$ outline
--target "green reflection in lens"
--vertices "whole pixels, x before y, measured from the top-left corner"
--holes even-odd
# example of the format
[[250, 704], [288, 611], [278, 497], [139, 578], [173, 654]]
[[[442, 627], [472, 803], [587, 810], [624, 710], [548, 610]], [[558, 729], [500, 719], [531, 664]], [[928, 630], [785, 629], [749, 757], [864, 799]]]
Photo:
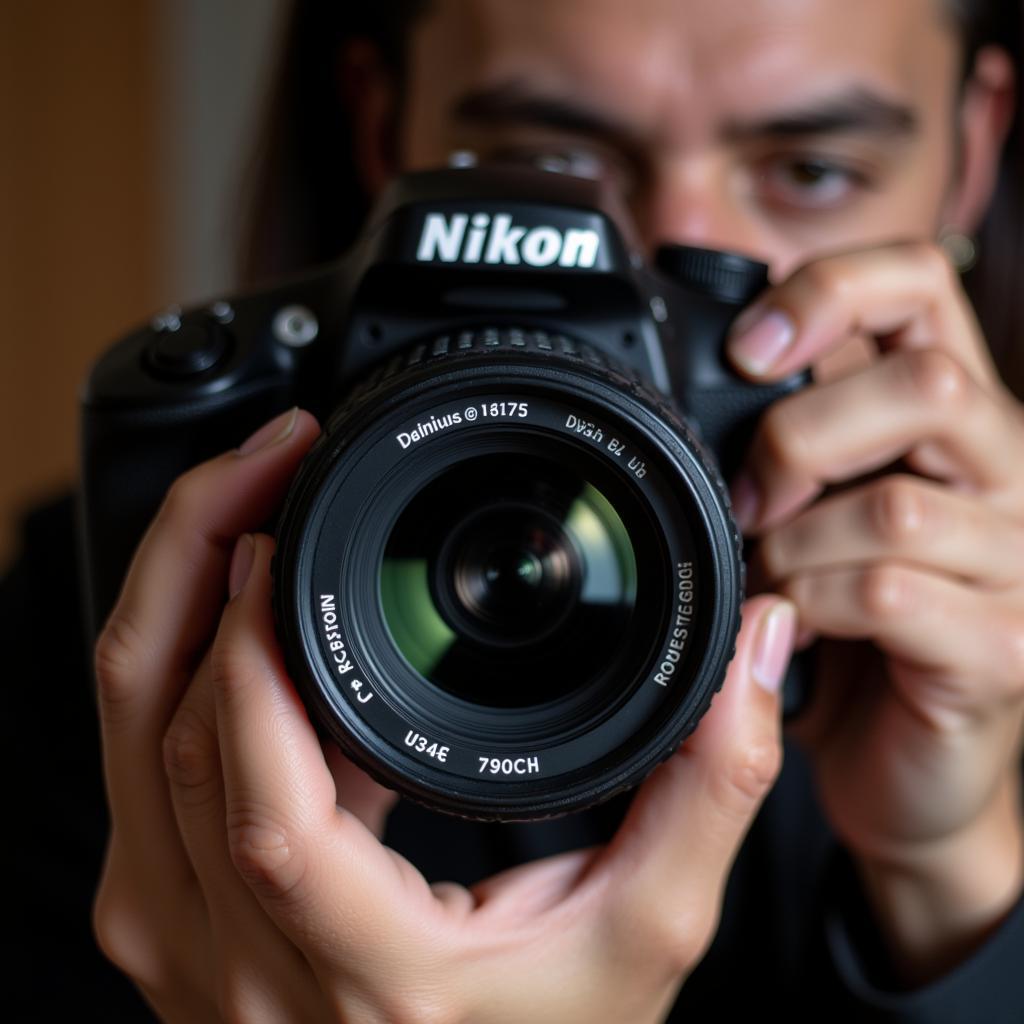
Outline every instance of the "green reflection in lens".
[[[423, 556], [423, 549], [438, 549], [444, 540], [437, 532], [414, 530], [420, 552], [411, 557], [386, 549], [380, 570], [380, 594], [384, 618], [396, 647], [416, 672], [442, 686], [452, 668], [440, 665], [447, 655], [460, 656], [466, 639], [449, 625], [435, 603], [428, 577], [429, 559]], [[568, 622], [584, 623], [592, 617], [599, 606], [617, 618], [635, 607], [637, 594], [637, 566], [633, 546], [624, 523], [609, 500], [593, 484], [578, 481], [579, 490], [562, 514], [562, 526], [581, 556], [582, 580]], [[530, 553], [511, 550], [504, 554], [508, 568], [526, 584], [539, 583], [540, 562]], [[625, 618], [612, 630], [604, 629], [604, 640], [610, 643], [625, 627]], [[422, 525], [408, 508], [403, 518], [410, 524]], [[595, 652], [603, 646], [599, 641], [588, 646]], [[551, 656], [543, 654], [542, 661], [547, 665]], [[573, 644], [579, 644], [578, 633], [574, 632]], [[494, 656], [504, 659], [495, 649]]]
[[633, 548], [622, 520], [602, 493], [588, 483], [568, 510], [565, 520], [566, 530], [576, 538], [585, 557], [586, 567], [581, 595], [583, 602], [597, 604], [634, 604], [636, 595], [637, 575]]
[[395, 642], [415, 670], [428, 677], [456, 639], [456, 635], [436, 610], [428, 583], [428, 566], [426, 560], [417, 558], [385, 558], [381, 566], [380, 593], [385, 617]]

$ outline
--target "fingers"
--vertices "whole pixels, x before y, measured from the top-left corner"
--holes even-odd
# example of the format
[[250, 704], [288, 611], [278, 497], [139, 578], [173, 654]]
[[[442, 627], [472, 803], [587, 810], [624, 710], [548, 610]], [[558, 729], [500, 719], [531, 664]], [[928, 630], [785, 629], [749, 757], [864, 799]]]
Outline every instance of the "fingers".
[[164, 739], [164, 757], [175, 815], [189, 857], [203, 893], [213, 942], [207, 962], [219, 991], [214, 994], [226, 1018], [259, 1021], [316, 1020], [325, 1016], [317, 982], [305, 958], [271, 921], [233, 866], [227, 843], [224, 788], [216, 729], [216, 713], [208, 655], [178, 708]]
[[762, 801], [782, 766], [780, 683], [789, 660], [796, 623], [793, 605], [768, 594], [746, 601], [735, 654], [722, 687], [692, 736], [643, 783], [597, 870], [610, 874], [609, 891], [615, 924], [652, 943], [643, 948], [662, 958], [667, 949], [674, 964], [692, 967], [714, 934], [727, 876], [742, 841]]
[[824, 498], [791, 519], [762, 534], [749, 561], [751, 590], [774, 590], [782, 579], [810, 571], [858, 566], [881, 560], [894, 560], [990, 589], [1017, 587], [1024, 576], [1024, 525], [986, 504], [931, 481], [906, 474], [893, 474]]
[[759, 422], [745, 462], [732, 487], [737, 506], [744, 507], [742, 529], [754, 535], [788, 517], [819, 494], [826, 483], [842, 481], [867, 471], [882, 468], [926, 441], [942, 450], [958, 484], [964, 489], [990, 488], [1020, 491], [1019, 467], [1024, 461], [1024, 435], [1019, 418], [1010, 415], [1010, 406], [982, 390], [951, 357], [935, 349], [893, 352], [857, 373], [789, 395], [770, 406]]
[[786, 281], [765, 293], [735, 323], [727, 349], [737, 368], [756, 380], [780, 379], [814, 362], [843, 344], [850, 335], [859, 333], [878, 337], [884, 349], [934, 347], [958, 361], [979, 385], [989, 390], [1001, 388], [997, 370], [951, 264], [938, 244], [903, 243], [819, 259], [799, 269]]
[[914, 675], [917, 684], [904, 692], [923, 713], [936, 714], [951, 710], [963, 716], [1019, 696], [1024, 683], [1024, 606], [1019, 596], [982, 602], [972, 587], [905, 564], [888, 561], [850, 568], [835, 568], [799, 574], [780, 585], [778, 590], [798, 606], [802, 624], [829, 636], [870, 639], [886, 653], [919, 669]]
[[136, 843], [138, 855], [163, 862], [168, 878], [187, 869], [169, 798], [161, 753], [163, 735], [199, 656], [210, 640], [225, 599], [228, 560], [237, 534], [262, 523], [281, 499], [297, 465], [317, 434], [317, 426], [311, 415], [294, 410], [273, 420], [242, 447], [246, 453], [229, 452], [194, 468], [175, 481], [135, 555], [120, 596], [97, 643], [95, 659], [106, 779], [115, 833], [120, 841]]
[[399, 798], [398, 793], [379, 784], [356, 765], [333, 742], [326, 742], [323, 746], [324, 757], [333, 778], [337, 794], [337, 802], [361, 820], [366, 827], [379, 839], [383, 837], [389, 815]]
[[410, 889], [398, 858], [383, 846], [359, 818], [336, 804], [345, 797], [338, 792], [316, 735], [286, 670], [274, 633], [270, 601], [272, 539], [261, 535], [241, 538], [231, 576], [233, 587], [240, 587], [225, 611], [210, 659], [225, 792], [228, 845], [233, 864], [277, 925], [311, 958], [347, 971], [381, 950], [394, 950], [399, 941], [416, 933], [408, 918]]

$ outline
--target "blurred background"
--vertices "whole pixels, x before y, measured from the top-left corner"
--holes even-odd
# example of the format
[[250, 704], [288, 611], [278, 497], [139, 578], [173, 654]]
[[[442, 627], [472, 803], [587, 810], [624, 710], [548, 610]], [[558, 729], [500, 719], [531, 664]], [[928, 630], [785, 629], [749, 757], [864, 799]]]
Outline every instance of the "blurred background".
[[67, 491], [76, 477], [77, 389], [93, 358], [121, 334], [169, 304], [197, 302], [231, 289], [236, 279], [234, 260], [245, 170], [287, 7], [282, 0], [103, 0], [1, 0], [0, 15], [0, 305], [4, 318], [0, 383], [0, 573], [16, 551], [18, 518], [32, 505]]

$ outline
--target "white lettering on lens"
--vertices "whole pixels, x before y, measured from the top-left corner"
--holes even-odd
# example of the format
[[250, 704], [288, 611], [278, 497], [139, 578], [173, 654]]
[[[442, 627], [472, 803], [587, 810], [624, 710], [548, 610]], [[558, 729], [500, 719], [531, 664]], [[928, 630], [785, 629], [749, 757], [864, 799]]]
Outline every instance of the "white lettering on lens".
[[527, 418], [529, 409], [527, 402], [509, 401], [481, 403], [480, 409], [481, 415], [485, 417], [510, 417]]
[[408, 449], [411, 445], [445, 429], [463, 423], [462, 412], [456, 411], [439, 417], [432, 414], [427, 421], [417, 423], [413, 429], [396, 434], [396, 439], [403, 450]]
[[658, 685], [668, 686], [681, 658], [688, 639], [694, 613], [693, 562], [686, 562], [677, 564], [677, 595], [676, 612], [671, 635], [661, 663], [653, 678]]
[[406, 734], [404, 743], [418, 752], [423, 753], [441, 763], [446, 763], [447, 757], [450, 750], [449, 746], [439, 745], [436, 741], [432, 741], [417, 732], [410, 730]]
[[539, 758], [535, 756], [530, 757], [504, 758], [479, 756], [479, 774], [504, 775], [514, 775], [533, 774], [540, 773]]
[[642, 479], [646, 474], [646, 469], [645, 462], [637, 457], [635, 455], [629, 459], [628, 467], [638, 479]]
[[448, 217], [436, 211], [425, 215], [415, 258], [423, 263], [430, 261], [519, 265], [523, 263], [535, 267], [549, 266], [556, 262], [562, 267], [592, 268], [596, 265], [600, 244], [600, 234], [594, 229], [570, 228], [564, 232], [551, 225], [538, 225], [531, 228], [514, 224], [512, 214], [496, 213], [493, 218], [481, 211], [473, 215], [471, 225], [468, 213], [456, 213]]
[[595, 424], [579, 417], [574, 414], [569, 414], [566, 421], [566, 429], [572, 430], [576, 433], [591, 439], [598, 443], [602, 442], [604, 437], [603, 431]]
[[[326, 644], [331, 654], [336, 670], [340, 676], [346, 676], [354, 670], [355, 666], [350, 657], [338, 625], [338, 619], [335, 594], [320, 594], [320, 612]], [[368, 703], [374, 695], [365, 682], [354, 676], [347, 682], [359, 703]], [[367, 692], [363, 692], [365, 686]]]

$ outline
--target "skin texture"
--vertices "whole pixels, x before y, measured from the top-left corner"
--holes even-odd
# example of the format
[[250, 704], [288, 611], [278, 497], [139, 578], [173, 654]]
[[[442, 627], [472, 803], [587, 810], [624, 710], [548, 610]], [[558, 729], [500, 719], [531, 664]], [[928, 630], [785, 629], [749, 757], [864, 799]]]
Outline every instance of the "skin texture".
[[[750, 253], [769, 263], [776, 286], [737, 324], [737, 334], [765, 319], [784, 323], [794, 343], [765, 380], [810, 366], [821, 385], [776, 404], [765, 417], [738, 482], [756, 509], [744, 526], [753, 552], [753, 587], [785, 594], [799, 605], [802, 643], [823, 633], [819, 706], [791, 731], [811, 751], [829, 820], [857, 858], [895, 961], [908, 984], [921, 983], [951, 967], [997, 923], [1020, 894], [1024, 867], [1019, 789], [1024, 651], [1022, 518], [1024, 475], [1021, 407], [1000, 380], [959, 282], [932, 241], [944, 225], [968, 233], [984, 210], [1010, 108], [1011, 69], [1000, 52], [984, 50], [966, 91], [958, 92], [956, 35], [933, 0], [852, 5], [824, 0], [743, 4], [704, 2], [589, 3], [492, 2], [442, 4], [416, 37], [401, 159], [406, 167], [430, 166], [456, 148], [525, 160], [532, 154], [579, 154], [621, 193], [646, 248], [671, 240]], [[465, 95], [496, 90], [563, 99], [628, 129], [629, 141], [502, 114], [500, 104], [479, 118], [464, 115]], [[827, 132], [752, 130], [853, 92], [900, 105], [913, 124]], [[800, 162], [816, 158], [857, 173], [808, 176]], [[895, 469], [869, 485], [855, 479]]]
[[[317, 741], [282, 665], [268, 613], [270, 537], [249, 536], [280, 498], [318, 428], [305, 412], [281, 419], [255, 442], [192, 471], [176, 484], [142, 546], [96, 652], [106, 767], [114, 828], [94, 918], [100, 944], [168, 1020], [660, 1021], [713, 935], [732, 858], [781, 763], [777, 697], [754, 684], [753, 665], [766, 614], [784, 596], [795, 605], [804, 639], [822, 637], [816, 704], [792, 732], [811, 754], [824, 810], [859, 866], [892, 960], [910, 986], [946, 972], [994, 929], [1021, 892], [1024, 854], [1018, 785], [1024, 688], [1024, 412], [999, 378], [959, 283], [933, 239], [944, 224], [969, 231], [985, 208], [1011, 106], [1012, 69], [999, 51], [984, 52], [963, 95], [957, 93], [956, 39], [935, 0], [742, 0], [439, 1], [412, 36], [408, 95], [396, 145], [389, 134], [396, 95], [371, 47], [354, 45], [340, 56], [339, 87], [356, 107], [361, 173], [374, 191], [401, 169], [432, 166], [457, 147], [518, 160], [544, 155], [584, 162], [619, 192], [646, 247], [668, 240], [738, 249], [770, 262], [774, 286], [738, 324], [733, 341], [787, 337], [792, 341], [768, 379], [811, 365], [816, 383], [766, 412], [733, 493], [751, 549], [751, 587], [736, 655], [721, 693], [691, 739], [644, 783], [612, 843], [520, 867], [472, 887], [427, 884], [414, 866], [377, 842], [395, 797]], [[522, 103], [526, 90], [622, 123], [632, 143], [540, 123]], [[851, 130], [806, 132], [809, 115], [835, 114], [838, 95]]]
[[[309, 415], [295, 410], [268, 424], [256, 439], [180, 477], [143, 540], [96, 653], [106, 773], [115, 825], [95, 912], [96, 934], [107, 956], [129, 974], [163, 1018], [171, 1021], [383, 1022], [660, 1021], [714, 933], [726, 876], [746, 829], [781, 766], [779, 697], [752, 677], [768, 611], [792, 606], [772, 595], [750, 598], [724, 686], [691, 742], [647, 778], [611, 843], [531, 862], [466, 888], [452, 883], [429, 885], [413, 864], [378, 842], [394, 794], [373, 782], [331, 747], [323, 751], [283, 666], [270, 610], [270, 536], [248, 534], [280, 499], [319, 428]], [[774, 661], [782, 669], [793, 638], [793, 618], [787, 628], [769, 630], [780, 642]]]
[[[934, 14], [932, 0], [893, 5], [876, 0], [855, 7], [832, 0], [785, 0], [739, 5], [701, 0], [684, 4], [654, 0], [626, 7], [611, 0], [583, 3], [530, 0], [514, 5], [491, 2], [441, 4], [415, 37], [401, 158], [409, 169], [443, 162], [451, 149], [466, 148], [485, 154], [509, 145], [584, 147], [586, 136], [452, 116], [451, 109], [465, 93], [513, 81], [537, 93], [571, 98], [627, 126], [637, 142], [632, 154], [601, 145], [596, 154], [634, 183], [631, 208], [643, 237], [651, 242], [682, 239], [714, 247], [738, 247], [768, 259], [780, 280], [812, 255], [878, 241], [881, 226], [895, 238], [934, 232], [953, 209], [941, 211], [955, 155], [949, 129], [954, 100], [956, 38]], [[833, 140], [827, 152], [855, 160], [883, 182], [829, 213], [802, 214], [781, 204], [782, 181], [757, 180], [771, 169], [768, 157], [787, 155], [779, 139], [725, 140], [725, 126], [750, 124], [785, 111], [809, 109], [819, 98], [858, 86], [912, 106], [921, 126], [908, 142], [885, 135]]]

